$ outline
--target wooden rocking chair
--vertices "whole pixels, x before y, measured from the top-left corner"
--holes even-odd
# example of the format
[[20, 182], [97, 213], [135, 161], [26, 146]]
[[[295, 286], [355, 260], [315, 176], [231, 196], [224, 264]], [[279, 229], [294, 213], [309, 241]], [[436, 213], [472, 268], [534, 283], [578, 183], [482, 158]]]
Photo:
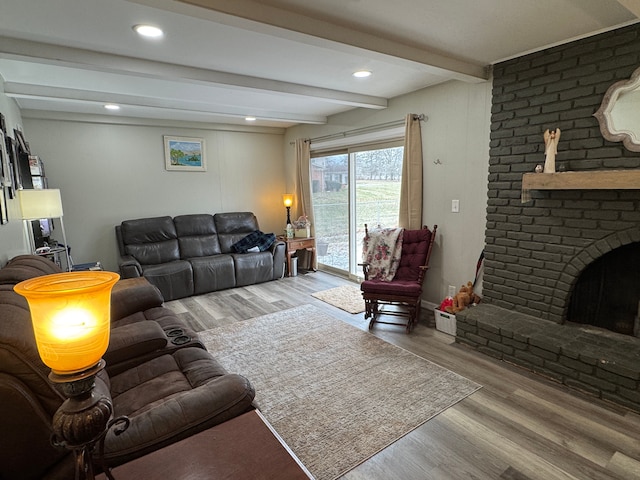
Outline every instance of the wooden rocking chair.
[[[406, 332], [410, 333], [419, 320], [421, 307], [422, 286], [428, 266], [437, 228], [435, 224], [432, 231], [426, 226], [419, 230], [403, 230], [402, 247], [399, 266], [392, 280], [386, 281], [375, 279], [369, 279], [370, 264], [366, 263], [358, 264], [363, 267], [364, 279], [360, 286], [365, 303], [365, 320], [370, 318], [369, 329], [376, 323], [406, 326]], [[383, 321], [379, 319], [380, 315], [389, 315], [407, 318], [405, 323]], [[365, 223], [365, 239], [370, 235]], [[393, 306], [393, 309], [383, 310], [384, 305]]]

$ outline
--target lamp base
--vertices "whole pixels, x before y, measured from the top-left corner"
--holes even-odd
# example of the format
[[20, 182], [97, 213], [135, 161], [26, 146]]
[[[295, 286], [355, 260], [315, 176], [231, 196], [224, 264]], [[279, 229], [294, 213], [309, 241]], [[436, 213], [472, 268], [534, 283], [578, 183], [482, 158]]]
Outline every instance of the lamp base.
[[60, 385], [62, 391], [67, 398], [55, 413], [52, 422], [53, 431], [52, 444], [74, 451], [76, 466], [76, 479], [94, 479], [92, 454], [96, 443], [103, 438], [109, 427], [109, 422], [113, 414], [111, 399], [94, 391], [95, 377], [107, 364], [101, 359], [98, 363], [89, 369], [74, 374], [64, 375], [51, 372], [49, 377], [52, 382]]

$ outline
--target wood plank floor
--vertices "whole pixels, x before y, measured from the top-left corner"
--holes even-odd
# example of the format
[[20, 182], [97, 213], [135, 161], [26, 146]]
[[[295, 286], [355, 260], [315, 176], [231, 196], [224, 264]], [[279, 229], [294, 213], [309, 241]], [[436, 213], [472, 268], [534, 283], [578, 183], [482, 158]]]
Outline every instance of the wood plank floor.
[[[408, 336], [400, 326], [376, 325], [372, 332], [377, 336], [481, 384], [483, 388], [429, 421], [343, 476], [344, 480], [498, 479], [511, 480], [579, 480], [640, 479], [640, 415], [576, 392], [454, 343], [452, 337], [429, 327], [429, 312], [424, 312], [422, 323]], [[302, 272], [296, 277], [169, 302], [167, 306], [184, 318], [198, 331], [306, 304], [312, 304], [345, 321], [365, 330], [369, 327], [362, 314], [352, 315], [311, 297], [311, 293], [350, 283], [344, 279], [321, 272]]]

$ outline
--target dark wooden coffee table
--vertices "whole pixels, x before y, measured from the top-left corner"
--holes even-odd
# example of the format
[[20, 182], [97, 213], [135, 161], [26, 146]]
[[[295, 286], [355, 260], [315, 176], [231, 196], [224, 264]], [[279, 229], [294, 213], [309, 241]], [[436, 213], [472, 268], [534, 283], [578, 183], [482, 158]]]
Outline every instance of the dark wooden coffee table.
[[[117, 467], [111, 471], [117, 480], [209, 480], [213, 479], [236, 480], [305, 480], [314, 479], [311, 475], [270, 425], [259, 411], [254, 410], [159, 450]], [[103, 473], [96, 478], [102, 480], [106, 478]]]

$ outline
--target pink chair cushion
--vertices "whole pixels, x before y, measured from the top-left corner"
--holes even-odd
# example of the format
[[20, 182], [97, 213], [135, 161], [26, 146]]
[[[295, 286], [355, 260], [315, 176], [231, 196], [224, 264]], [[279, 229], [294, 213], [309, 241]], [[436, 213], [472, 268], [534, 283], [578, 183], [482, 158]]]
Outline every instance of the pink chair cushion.
[[394, 279], [392, 282], [386, 282], [378, 280], [371, 280], [363, 281], [360, 286], [362, 292], [374, 294], [389, 295], [397, 296], [398, 295], [415, 297], [421, 294], [421, 284], [415, 280], [411, 281], [399, 280]]

